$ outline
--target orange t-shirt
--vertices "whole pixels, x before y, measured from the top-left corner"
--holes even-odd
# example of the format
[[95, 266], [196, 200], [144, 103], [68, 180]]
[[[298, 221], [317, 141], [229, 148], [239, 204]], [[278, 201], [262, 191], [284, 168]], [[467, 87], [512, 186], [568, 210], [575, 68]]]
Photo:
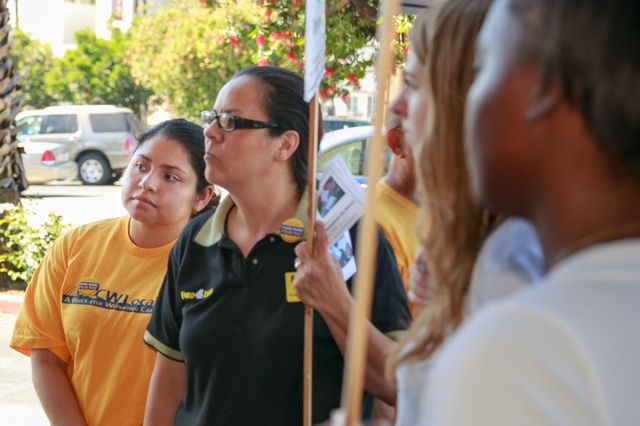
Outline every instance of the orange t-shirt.
[[[375, 185], [376, 196], [375, 219], [383, 231], [394, 253], [399, 272], [407, 293], [408, 291], [409, 270], [420, 247], [416, 227], [419, 208], [410, 200], [406, 198], [396, 191], [385, 181], [381, 180]], [[409, 302], [410, 309], [413, 315], [414, 306]]]
[[53, 244], [32, 278], [16, 322], [11, 347], [27, 355], [34, 349], [48, 349], [67, 364], [67, 372], [88, 425], [142, 425], [148, 384], [153, 368], [156, 352], [143, 343], [143, 336], [158, 292], [166, 271], [168, 255], [174, 242], [154, 249], [144, 249], [134, 245], [128, 237], [128, 216], [85, 225], [70, 231]]

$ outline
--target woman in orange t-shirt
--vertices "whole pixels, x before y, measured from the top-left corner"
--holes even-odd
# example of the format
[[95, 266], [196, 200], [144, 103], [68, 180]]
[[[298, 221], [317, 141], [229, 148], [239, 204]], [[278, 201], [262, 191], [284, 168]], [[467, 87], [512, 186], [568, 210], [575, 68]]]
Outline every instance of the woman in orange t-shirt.
[[122, 203], [130, 215], [81, 226], [68, 232], [51, 247], [30, 283], [16, 323], [11, 347], [31, 357], [34, 387], [51, 424], [80, 425], [142, 425], [147, 386], [152, 371], [155, 353], [143, 344], [143, 335], [165, 272], [169, 252], [180, 233], [191, 217], [211, 206], [214, 190], [204, 177], [204, 138], [201, 127], [183, 119], [165, 121], [142, 134], [137, 147], [123, 176]]

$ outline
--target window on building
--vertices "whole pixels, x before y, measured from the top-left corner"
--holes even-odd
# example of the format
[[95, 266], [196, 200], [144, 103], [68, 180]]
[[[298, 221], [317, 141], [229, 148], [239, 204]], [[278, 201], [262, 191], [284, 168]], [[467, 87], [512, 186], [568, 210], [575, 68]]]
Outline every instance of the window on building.
[[352, 115], [363, 115], [363, 112], [361, 106], [360, 100], [360, 96], [350, 96], [349, 99], [349, 110]]
[[371, 96], [367, 96], [367, 116], [369, 117], [373, 116], [373, 112], [376, 104], [376, 102], [375, 98]]
[[123, 18], [123, 0], [113, 0], [112, 5], [112, 16], [114, 20], [122, 20]]

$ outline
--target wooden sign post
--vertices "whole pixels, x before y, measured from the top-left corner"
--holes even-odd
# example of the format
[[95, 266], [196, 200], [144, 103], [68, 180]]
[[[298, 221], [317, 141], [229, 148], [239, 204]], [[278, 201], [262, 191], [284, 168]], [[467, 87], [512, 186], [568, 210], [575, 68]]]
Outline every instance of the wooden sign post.
[[[310, 111], [309, 123], [310, 137], [308, 148], [308, 187], [307, 191], [308, 199], [307, 222], [307, 248], [312, 256], [314, 253], [314, 231], [316, 216], [317, 205], [316, 186], [316, 157], [318, 142], [318, 125], [319, 107], [316, 94], [311, 100], [309, 107]], [[304, 340], [303, 363], [303, 426], [311, 426], [312, 422], [312, 375], [313, 331], [313, 308], [305, 304], [304, 315]]]
[[355, 301], [354, 308], [350, 314], [346, 355], [346, 361], [342, 392], [341, 410], [345, 416], [347, 426], [356, 426], [360, 421], [366, 362], [367, 338], [367, 328], [371, 310], [374, 275], [378, 242], [376, 225], [374, 219], [375, 191], [372, 189], [380, 176], [384, 143], [382, 131], [386, 95], [393, 57], [392, 39], [393, 27], [393, 17], [398, 12], [398, 0], [386, 0], [379, 12], [379, 20], [384, 21], [378, 31], [378, 39], [380, 43], [379, 55], [376, 62], [377, 78], [377, 101], [374, 116], [374, 136], [367, 149], [367, 177], [370, 187], [367, 192], [364, 216], [359, 226], [356, 258], [358, 262], [354, 293]]
[[[319, 115], [318, 92], [325, 69], [324, 61], [326, 48], [325, 19], [325, 0], [307, 0], [305, 14], [305, 66], [304, 89], [304, 100], [309, 103], [309, 136], [307, 157], [308, 177], [307, 188], [308, 204], [306, 237], [308, 250], [312, 256], [314, 253], [314, 231], [317, 205], [316, 186], [316, 156], [318, 144], [318, 129]], [[313, 309], [305, 304], [304, 314], [303, 382], [303, 426], [311, 426], [312, 420], [313, 339]]]

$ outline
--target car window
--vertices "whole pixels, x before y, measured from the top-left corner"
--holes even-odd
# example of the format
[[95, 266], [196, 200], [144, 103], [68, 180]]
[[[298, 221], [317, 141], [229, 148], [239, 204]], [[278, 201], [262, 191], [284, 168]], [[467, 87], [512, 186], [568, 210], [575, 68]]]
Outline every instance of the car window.
[[45, 117], [41, 132], [43, 134], [74, 133], [78, 130], [77, 121], [76, 115], [70, 114], [64, 115], [50, 115]]
[[18, 134], [21, 135], [32, 135], [40, 133], [41, 125], [43, 120], [43, 116], [29, 116], [21, 119], [16, 122], [16, 127], [20, 128], [18, 127], [26, 126], [20, 130]]
[[363, 174], [364, 146], [365, 148], [366, 139], [353, 141], [329, 150], [321, 154], [318, 160], [318, 167], [321, 172], [326, 166], [336, 155], [340, 154], [343, 160], [344, 160], [352, 174], [357, 176]]
[[372, 123], [362, 120], [350, 120], [340, 119], [326, 118], [323, 120], [324, 130], [325, 132], [329, 132], [346, 128], [370, 125]]
[[324, 130], [325, 132], [329, 132], [344, 128], [343, 127], [343, 122], [339, 121], [331, 120], [324, 120], [323, 122], [324, 126]]
[[89, 114], [90, 123], [92, 128], [95, 133], [122, 132], [131, 132], [133, 128], [132, 124], [135, 119], [132, 114], [122, 113], [110, 113], [106, 114], [102, 113], [103, 114]]

